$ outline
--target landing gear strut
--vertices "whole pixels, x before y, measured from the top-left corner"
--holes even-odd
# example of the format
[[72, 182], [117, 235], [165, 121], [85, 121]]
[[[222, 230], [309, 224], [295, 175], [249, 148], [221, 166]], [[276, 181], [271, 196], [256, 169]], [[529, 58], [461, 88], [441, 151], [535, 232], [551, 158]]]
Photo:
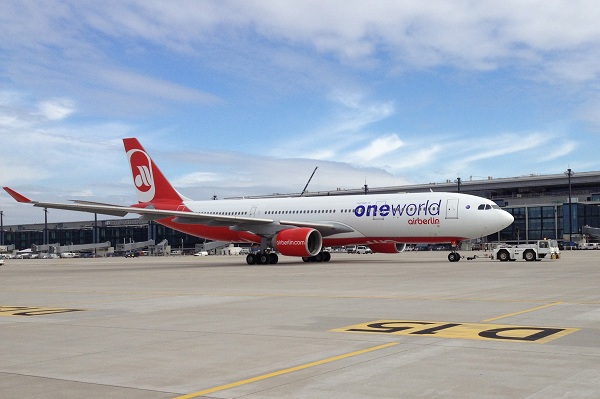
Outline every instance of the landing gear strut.
[[256, 264], [278, 264], [278, 255], [269, 248], [267, 238], [263, 237], [261, 240], [260, 249], [258, 252], [252, 253], [252, 252], [247, 255], [246, 260], [247, 264], [251, 265]]

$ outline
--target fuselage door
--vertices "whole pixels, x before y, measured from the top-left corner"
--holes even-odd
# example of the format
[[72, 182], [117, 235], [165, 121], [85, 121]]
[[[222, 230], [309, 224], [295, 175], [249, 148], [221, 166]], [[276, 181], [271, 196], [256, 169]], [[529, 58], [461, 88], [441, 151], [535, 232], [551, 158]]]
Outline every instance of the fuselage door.
[[253, 206], [253, 208], [252, 206], [249, 213], [249, 217], [254, 217], [256, 216], [256, 212], [257, 206]]
[[449, 198], [448, 200], [447, 198], [446, 211], [446, 219], [458, 219], [458, 205], [459, 199], [455, 198]]

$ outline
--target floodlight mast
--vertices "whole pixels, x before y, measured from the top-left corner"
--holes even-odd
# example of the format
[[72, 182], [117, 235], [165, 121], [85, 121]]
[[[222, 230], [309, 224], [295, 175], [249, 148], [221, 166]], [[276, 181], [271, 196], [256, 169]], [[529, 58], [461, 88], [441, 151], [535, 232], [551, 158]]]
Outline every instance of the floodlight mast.
[[566, 172], [565, 173], [568, 177], [569, 202], [569, 246], [573, 245], [572, 244], [572, 194], [571, 177], [572, 177], [574, 173], [571, 168], [568, 168]]

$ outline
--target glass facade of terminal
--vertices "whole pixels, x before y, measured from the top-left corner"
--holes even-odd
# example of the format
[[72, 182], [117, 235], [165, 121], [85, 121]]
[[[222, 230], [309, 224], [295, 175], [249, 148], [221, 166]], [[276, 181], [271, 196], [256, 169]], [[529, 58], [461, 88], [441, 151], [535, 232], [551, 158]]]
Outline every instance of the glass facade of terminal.
[[568, 240], [569, 230], [572, 235], [581, 234], [581, 228], [586, 225], [593, 226], [600, 226], [600, 207], [595, 204], [572, 203], [570, 212], [568, 203], [552, 205], [512, 207], [502, 208], [514, 216], [514, 223], [497, 234], [488, 236], [488, 241], [519, 242], [544, 239]]

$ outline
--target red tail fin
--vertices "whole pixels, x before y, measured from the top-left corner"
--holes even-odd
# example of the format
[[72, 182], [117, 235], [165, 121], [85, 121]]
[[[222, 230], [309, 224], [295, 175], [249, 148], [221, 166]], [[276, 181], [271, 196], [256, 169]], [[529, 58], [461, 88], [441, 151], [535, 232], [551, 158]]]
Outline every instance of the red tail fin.
[[3, 187], [4, 190], [9, 194], [17, 201], [23, 203], [31, 203], [32, 201], [28, 198], [17, 192], [13, 190], [8, 187]]
[[131, 168], [132, 175], [139, 203], [140, 202], [177, 202], [178, 204], [182, 202], [182, 198], [166, 179], [136, 138], [125, 138], [123, 141], [125, 149]]

